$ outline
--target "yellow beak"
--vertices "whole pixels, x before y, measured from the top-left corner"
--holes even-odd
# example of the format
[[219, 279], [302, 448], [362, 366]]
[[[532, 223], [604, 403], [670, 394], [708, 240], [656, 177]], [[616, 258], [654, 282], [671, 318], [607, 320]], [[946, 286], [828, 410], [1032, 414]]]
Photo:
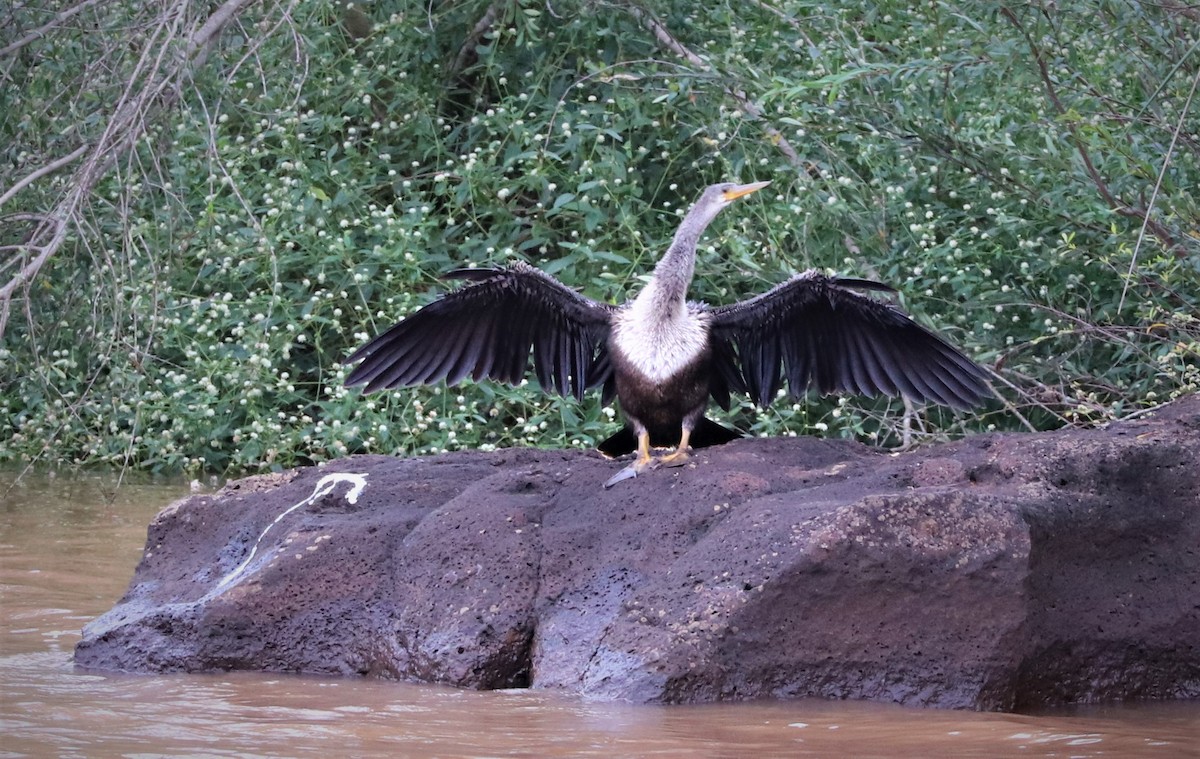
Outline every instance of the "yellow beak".
[[748, 184], [735, 186], [723, 192], [724, 200], [731, 201], [757, 191], [769, 185], [770, 181], [764, 181]]

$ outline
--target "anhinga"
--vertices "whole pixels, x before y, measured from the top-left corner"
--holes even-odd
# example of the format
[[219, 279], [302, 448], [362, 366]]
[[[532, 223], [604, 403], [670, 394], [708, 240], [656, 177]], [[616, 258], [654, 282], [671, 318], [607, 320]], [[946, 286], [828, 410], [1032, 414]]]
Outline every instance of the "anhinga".
[[[740, 434], [703, 417], [710, 397], [727, 410], [732, 392], [746, 392], [760, 407], [771, 403], [785, 378], [792, 396], [801, 396], [810, 386], [822, 393], [845, 392], [897, 395], [966, 409], [990, 395], [982, 369], [940, 337], [913, 321], [894, 306], [854, 290], [895, 291], [889, 286], [869, 280], [830, 277], [811, 269], [749, 300], [718, 307], [686, 301], [700, 235], [723, 208], [769, 183], [710, 185], [683, 220], [648, 283], [629, 303], [618, 306], [593, 301], [531, 266], [518, 262], [506, 268], [458, 269], [444, 276], [473, 283], [426, 305], [356, 351], [345, 363], [361, 362], [345, 381], [370, 391], [438, 382], [453, 384], [468, 376], [516, 384], [524, 378], [531, 350], [535, 374], [543, 390], [581, 399], [586, 389], [602, 384], [606, 403], [615, 394], [628, 425], [598, 447], [613, 457], [637, 449], [636, 461], [606, 483], [606, 487], [656, 465], [676, 466], [687, 460], [689, 447], [724, 443]], [[674, 451], [655, 461], [650, 446], [674, 446]]]

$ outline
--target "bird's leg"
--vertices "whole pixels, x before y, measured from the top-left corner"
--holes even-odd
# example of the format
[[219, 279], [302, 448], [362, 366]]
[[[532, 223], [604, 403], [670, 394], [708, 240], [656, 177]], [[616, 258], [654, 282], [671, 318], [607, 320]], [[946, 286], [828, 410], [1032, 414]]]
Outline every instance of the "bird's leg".
[[643, 430], [638, 433], [638, 452], [635, 461], [605, 482], [604, 487], [609, 488], [621, 481], [635, 477], [640, 473], [651, 467], [653, 461], [650, 454], [650, 437], [648, 431]]
[[680, 442], [676, 450], [658, 460], [658, 465], [662, 466], [673, 467], [682, 466], [689, 458], [689, 450], [690, 428], [684, 427], [682, 430]]

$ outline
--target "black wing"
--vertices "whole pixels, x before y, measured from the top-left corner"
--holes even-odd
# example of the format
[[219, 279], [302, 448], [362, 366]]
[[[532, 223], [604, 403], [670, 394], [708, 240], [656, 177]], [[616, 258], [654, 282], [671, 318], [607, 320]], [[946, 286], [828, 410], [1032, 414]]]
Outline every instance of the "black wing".
[[462, 269], [449, 272], [443, 278], [469, 280], [474, 282], [425, 306], [354, 352], [344, 363], [362, 362], [346, 378], [346, 385], [365, 385], [366, 391], [433, 383], [444, 378], [451, 385], [470, 375], [475, 381], [485, 377], [515, 385], [524, 378], [532, 348], [536, 375], [543, 390], [581, 398], [587, 388], [607, 381], [612, 369], [605, 356], [612, 307], [584, 297], [534, 267], [518, 262], [509, 268]]
[[[770, 403], [786, 378], [791, 395], [799, 397], [812, 385], [821, 393], [852, 392], [867, 395], [899, 395], [966, 409], [991, 396], [984, 370], [936, 334], [916, 323], [894, 306], [855, 292], [850, 288], [895, 292], [890, 286], [868, 280], [829, 277], [810, 270], [754, 298], [712, 310], [712, 332], [719, 375], [726, 377], [731, 390], [747, 392], [761, 407]], [[745, 386], [738, 386], [739, 375]]]

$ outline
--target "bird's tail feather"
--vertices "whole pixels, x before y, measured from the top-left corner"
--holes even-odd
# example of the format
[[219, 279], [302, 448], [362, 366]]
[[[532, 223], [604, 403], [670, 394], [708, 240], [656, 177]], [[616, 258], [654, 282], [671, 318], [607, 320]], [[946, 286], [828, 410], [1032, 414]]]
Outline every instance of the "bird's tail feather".
[[[742, 437], [742, 433], [704, 417], [697, 424], [693, 430], [690, 439], [691, 448], [700, 448], [727, 443], [735, 439]], [[596, 448], [602, 453], [611, 457], [616, 457], [635, 451], [637, 447], [637, 439], [631, 426], [625, 425], [622, 429], [599, 444]], [[673, 447], [679, 443], [677, 431], [671, 440], [651, 435], [651, 444], [656, 447]]]

